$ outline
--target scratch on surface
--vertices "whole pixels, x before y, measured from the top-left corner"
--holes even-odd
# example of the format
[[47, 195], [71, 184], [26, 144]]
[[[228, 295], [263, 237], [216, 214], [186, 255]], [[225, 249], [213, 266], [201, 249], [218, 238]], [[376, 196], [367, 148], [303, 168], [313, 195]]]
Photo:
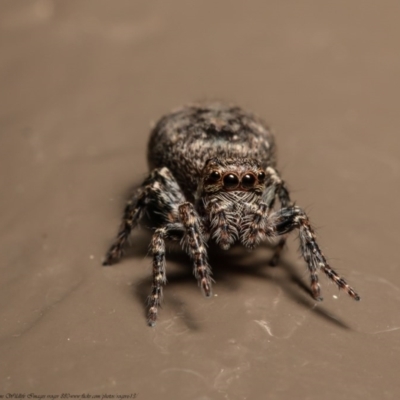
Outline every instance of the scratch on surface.
[[382, 283], [386, 284], [397, 291], [400, 291], [400, 288], [394, 285], [394, 284], [383, 278], [379, 278], [376, 280], [380, 283]]
[[155, 331], [153, 338], [153, 342], [160, 350], [164, 354], [170, 354], [169, 348], [170, 342], [170, 338], [178, 336], [185, 334], [190, 330], [186, 327], [181, 327], [180, 324], [175, 324], [179, 317], [174, 317], [158, 323], [160, 329]]
[[272, 333], [271, 329], [267, 321], [261, 320], [254, 320], [254, 322], [255, 322], [260, 326], [272, 337], [275, 336]]
[[281, 296], [283, 292], [282, 293], [282, 289], [281, 290], [280, 287], [277, 295], [274, 299], [272, 305], [273, 303], [273, 307], [275, 310], [280, 301], [282, 296]]
[[[213, 387], [220, 392], [224, 392], [227, 390], [234, 380], [239, 380], [245, 370], [246, 371], [250, 369], [250, 362], [246, 362], [237, 367], [231, 368], [221, 368], [221, 369], [215, 378]], [[228, 395], [227, 393], [224, 394]]]
[[276, 331], [273, 333], [270, 323], [264, 320], [254, 320], [257, 324], [271, 336], [280, 339], [289, 339], [298, 329], [298, 328], [302, 326], [307, 316], [303, 315], [302, 314], [301, 318], [297, 317], [293, 318], [293, 317], [290, 319], [292, 323], [290, 327], [285, 327], [284, 331], [283, 332], [280, 326], [280, 329], [278, 324], [278, 331], [279, 329], [278, 335]]
[[371, 334], [377, 334], [390, 332], [398, 330], [400, 330], [400, 327], [392, 327], [394, 328], [385, 329], [387, 330], [382, 330], [374, 332], [371, 332]]
[[207, 381], [205, 377], [196, 371], [192, 370], [193, 369], [179, 368], [168, 368], [161, 371], [161, 374], [178, 372], [182, 372], [196, 376], [196, 377], [201, 379], [206, 385], [207, 383]]
[[182, 335], [187, 333], [188, 331], [189, 333], [189, 328], [185, 327], [179, 329], [173, 324], [172, 324], [165, 328], [165, 332], [169, 334], [170, 336], [174, 336], [174, 337]]

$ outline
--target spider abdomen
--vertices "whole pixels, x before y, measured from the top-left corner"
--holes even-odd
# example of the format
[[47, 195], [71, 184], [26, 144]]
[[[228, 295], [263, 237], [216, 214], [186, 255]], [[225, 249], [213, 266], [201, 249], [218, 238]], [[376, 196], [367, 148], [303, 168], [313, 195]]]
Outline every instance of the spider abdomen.
[[151, 169], [156, 168], [167, 167], [173, 174], [189, 199], [193, 198], [200, 179], [202, 170], [208, 159], [218, 157], [226, 159], [230, 158], [235, 159], [244, 158], [257, 159], [263, 168], [270, 166], [275, 166], [275, 143], [273, 135], [265, 123], [253, 114], [243, 110], [239, 107], [220, 103], [208, 103], [186, 106], [161, 118], [152, 131], [148, 148], [148, 161]]

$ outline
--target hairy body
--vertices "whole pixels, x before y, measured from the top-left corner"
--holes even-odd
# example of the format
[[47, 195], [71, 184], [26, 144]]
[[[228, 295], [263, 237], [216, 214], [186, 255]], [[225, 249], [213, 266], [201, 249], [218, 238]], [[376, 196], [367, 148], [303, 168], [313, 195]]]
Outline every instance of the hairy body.
[[[167, 239], [180, 240], [182, 246], [193, 260], [194, 274], [205, 295], [210, 297], [212, 288], [211, 268], [208, 262], [206, 243], [212, 239], [225, 251], [237, 241], [247, 248], [253, 248], [265, 239], [282, 236], [272, 262], [277, 263], [287, 233], [298, 229], [301, 252], [309, 268], [312, 294], [316, 300], [321, 300], [318, 273], [320, 269], [342, 289], [355, 299], [359, 300], [357, 293], [329, 265], [318, 245], [308, 217], [302, 209], [292, 204], [287, 188], [276, 169], [275, 142], [273, 134], [261, 119], [239, 107], [218, 103], [203, 103], [184, 107], [161, 118], [151, 133], [148, 150], [150, 174], [128, 202], [117, 237], [106, 256], [103, 265], [108, 265], [121, 257], [124, 245], [132, 230], [146, 212], [154, 224], [154, 232], [151, 244], [153, 259], [153, 283], [149, 301], [148, 325], [155, 326], [162, 295], [162, 289], [166, 282], [165, 248]], [[273, 210], [277, 198], [281, 208]]]
[[264, 169], [268, 166], [275, 167], [276, 162], [275, 153], [275, 141], [273, 135], [263, 121], [254, 115], [238, 107], [219, 103], [211, 103], [184, 107], [161, 118], [153, 130], [150, 139], [148, 149], [148, 160], [150, 169], [166, 167], [169, 169], [183, 189], [186, 196], [190, 199], [196, 191], [202, 176], [202, 172], [207, 161], [212, 158], [225, 159], [255, 159]]

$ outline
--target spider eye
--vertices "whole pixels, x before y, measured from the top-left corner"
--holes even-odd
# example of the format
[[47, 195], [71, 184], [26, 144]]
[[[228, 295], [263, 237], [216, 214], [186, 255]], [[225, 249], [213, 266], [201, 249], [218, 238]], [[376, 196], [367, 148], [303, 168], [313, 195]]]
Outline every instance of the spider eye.
[[255, 176], [251, 174], [247, 174], [243, 176], [241, 182], [242, 187], [247, 188], [252, 188], [256, 180]]
[[216, 171], [214, 171], [209, 175], [208, 182], [212, 183], [215, 182], [216, 182], [220, 179], [221, 175], [220, 172]]
[[263, 181], [264, 180], [266, 175], [265, 176], [265, 172], [261, 171], [262, 172], [259, 172], [257, 176], [258, 176], [258, 180], [261, 181]]
[[224, 187], [227, 189], [232, 189], [236, 188], [239, 184], [239, 180], [237, 176], [233, 174], [229, 174], [225, 176], [223, 180], [224, 184]]

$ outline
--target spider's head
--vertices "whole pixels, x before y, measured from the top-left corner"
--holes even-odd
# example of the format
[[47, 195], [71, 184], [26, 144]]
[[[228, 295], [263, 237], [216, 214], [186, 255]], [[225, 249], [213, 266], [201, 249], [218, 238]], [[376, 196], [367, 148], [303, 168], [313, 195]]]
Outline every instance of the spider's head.
[[238, 240], [246, 245], [247, 236], [243, 234], [248, 224], [247, 220], [253, 209], [260, 201], [265, 188], [266, 173], [256, 160], [240, 158], [234, 159], [226, 159], [214, 158], [207, 161], [202, 173], [201, 179], [197, 194], [200, 212], [208, 223], [207, 231], [221, 248], [227, 249]]
[[247, 193], [251, 193], [254, 195], [261, 195], [264, 189], [266, 174], [264, 170], [256, 160], [250, 159], [226, 159], [212, 158], [207, 161], [202, 173], [202, 179], [199, 190], [199, 197], [216, 195], [222, 193], [238, 192]]

